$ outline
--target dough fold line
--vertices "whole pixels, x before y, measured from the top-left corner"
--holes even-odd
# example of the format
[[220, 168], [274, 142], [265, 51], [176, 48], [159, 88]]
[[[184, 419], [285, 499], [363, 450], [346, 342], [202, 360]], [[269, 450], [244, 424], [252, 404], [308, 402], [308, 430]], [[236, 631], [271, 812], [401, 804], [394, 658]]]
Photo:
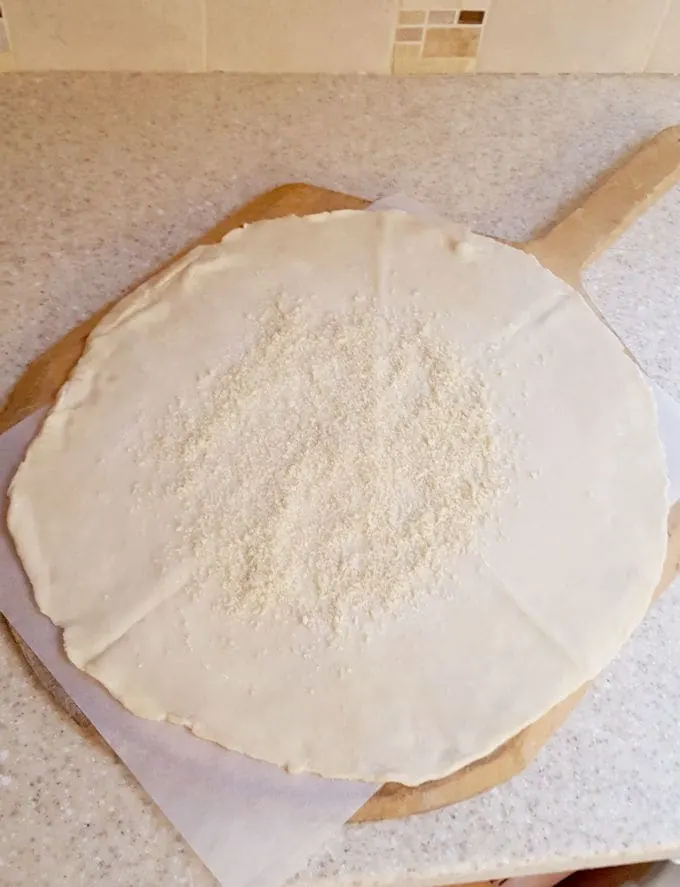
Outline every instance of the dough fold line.
[[493, 581], [495, 590], [499, 592], [504, 599], [511, 604], [515, 609], [530, 625], [538, 634], [549, 642], [563, 657], [574, 670], [578, 671], [578, 665], [564, 645], [555, 638], [547, 628], [538, 621], [524, 606], [508, 584], [504, 582], [484, 559], [480, 558], [485, 570]]

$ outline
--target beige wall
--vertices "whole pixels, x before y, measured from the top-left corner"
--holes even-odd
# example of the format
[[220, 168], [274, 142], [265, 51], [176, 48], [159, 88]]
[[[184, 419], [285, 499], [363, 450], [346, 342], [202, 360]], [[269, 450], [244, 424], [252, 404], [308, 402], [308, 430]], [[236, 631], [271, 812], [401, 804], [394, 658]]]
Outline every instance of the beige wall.
[[0, 0], [0, 70], [103, 70], [313, 72], [368, 72], [405, 74], [490, 72], [623, 72], [680, 73], [680, 0]]

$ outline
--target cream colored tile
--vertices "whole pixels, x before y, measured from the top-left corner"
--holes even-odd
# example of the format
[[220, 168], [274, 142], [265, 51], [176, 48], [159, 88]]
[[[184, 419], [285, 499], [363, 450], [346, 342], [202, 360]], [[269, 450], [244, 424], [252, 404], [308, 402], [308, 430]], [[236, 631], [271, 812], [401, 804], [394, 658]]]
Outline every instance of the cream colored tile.
[[418, 59], [421, 55], [422, 48], [419, 44], [409, 43], [399, 43], [394, 45], [393, 52], [393, 60], [400, 59]]
[[420, 58], [422, 51], [421, 45], [414, 43], [398, 43], [394, 45], [393, 53], [395, 57], [404, 58]]
[[24, 70], [144, 70], [148, 71], [199, 70], [203, 68], [203, 43], [204, 25], [201, 0], [65, 0], [3, 0], [4, 13], [7, 19], [17, 68]]
[[444, 11], [440, 10], [431, 10], [428, 15], [428, 24], [433, 25], [455, 25], [458, 17], [458, 12], [455, 10]]
[[416, 10], [412, 11], [406, 10], [402, 10], [399, 14], [398, 25], [421, 25], [425, 24], [426, 14], [425, 10]]
[[462, 4], [462, 0], [402, 0], [401, 4], [401, 8], [405, 10], [429, 10], [433, 9], [440, 10], [456, 10], [460, 8]]
[[493, 0], [402, 0], [401, 5], [401, 9], [406, 10], [458, 10], [462, 9], [487, 11], [490, 7]]
[[424, 58], [420, 59], [394, 58], [393, 74], [453, 74], [472, 73], [475, 68], [475, 58]]
[[398, 10], [397, 0], [273, 0], [207, 0], [207, 50], [208, 68], [213, 70], [277, 72], [390, 72], [391, 47]]
[[477, 71], [560, 73], [565, 72], [634, 72], [643, 70], [667, 6], [666, 0], [546, 0], [495, 0], [486, 18], [477, 59]]
[[426, 35], [423, 51], [423, 58], [462, 57], [472, 57], [476, 55], [480, 29], [474, 28], [454, 28], [428, 28]]
[[0, 52], [0, 73], [12, 71], [16, 70], [15, 60], [12, 52], [8, 51]]
[[668, 11], [663, 21], [646, 66], [646, 71], [658, 73], [680, 73], [680, 0], [670, 0]]

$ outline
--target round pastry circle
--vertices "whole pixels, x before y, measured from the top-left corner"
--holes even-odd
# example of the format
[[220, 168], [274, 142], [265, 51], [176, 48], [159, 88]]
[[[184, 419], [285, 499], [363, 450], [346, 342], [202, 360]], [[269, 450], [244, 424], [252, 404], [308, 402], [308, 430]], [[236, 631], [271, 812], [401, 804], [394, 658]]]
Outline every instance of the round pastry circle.
[[414, 784], [441, 777], [487, 754], [600, 671], [642, 619], [661, 571], [665, 548], [665, 470], [650, 393], [638, 369], [578, 294], [525, 253], [447, 222], [392, 213], [341, 212], [263, 222], [232, 232], [219, 245], [199, 248], [121, 302], [100, 324], [12, 482], [8, 522], [41, 610], [63, 629], [67, 655], [139, 716], [179, 723], [226, 747], [288, 768], [333, 777]]

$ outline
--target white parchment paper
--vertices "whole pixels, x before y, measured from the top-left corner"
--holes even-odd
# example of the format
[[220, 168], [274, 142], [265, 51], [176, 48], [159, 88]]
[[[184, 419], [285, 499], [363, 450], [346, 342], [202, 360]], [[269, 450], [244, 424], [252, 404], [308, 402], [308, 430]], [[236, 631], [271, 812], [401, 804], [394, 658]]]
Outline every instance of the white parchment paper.
[[[31, 589], [15, 554], [3, 521], [0, 537], [0, 610], [131, 771], [224, 887], [279, 887], [307, 861], [377, 789], [375, 785], [288, 774], [278, 768], [229, 751], [196, 737], [181, 727], [141, 719], [126, 711], [105, 689], [69, 663], [62, 649], [59, 630], [36, 609]], [[41, 420], [33, 415], [0, 437], [0, 485], [6, 510], [6, 488]]]

